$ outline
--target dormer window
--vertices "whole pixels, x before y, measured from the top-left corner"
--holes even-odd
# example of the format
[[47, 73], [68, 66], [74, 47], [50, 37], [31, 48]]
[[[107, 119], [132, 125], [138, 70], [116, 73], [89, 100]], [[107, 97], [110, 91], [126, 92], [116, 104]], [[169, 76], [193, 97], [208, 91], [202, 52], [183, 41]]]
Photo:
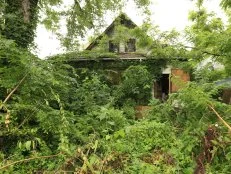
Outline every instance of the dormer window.
[[109, 52], [119, 53], [117, 52], [119, 52], [119, 48], [118, 44], [114, 43], [111, 41], [109, 41]]
[[132, 52], [136, 52], [136, 39], [129, 39], [126, 44], [122, 43], [123, 42], [117, 43], [112, 42], [114, 41], [109, 41], [109, 52], [120, 53]]
[[128, 52], [135, 52], [136, 50], [136, 39], [129, 39], [126, 46], [125, 51]]

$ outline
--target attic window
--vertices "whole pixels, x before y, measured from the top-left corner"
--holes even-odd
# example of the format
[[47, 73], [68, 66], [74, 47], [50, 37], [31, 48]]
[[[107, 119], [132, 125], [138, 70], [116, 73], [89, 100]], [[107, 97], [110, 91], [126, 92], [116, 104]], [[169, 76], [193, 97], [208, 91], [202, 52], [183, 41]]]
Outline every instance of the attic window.
[[119, 48], [118, 44], [114, 43], [111, 41], [109, 41], [109, 52], [119, 53], [117, 52], [119, 52]]
[[136, 39], [129, 39], [127, 43], [127, 45], [125, 49], [126, 52], [135, 52], [136, 50]]

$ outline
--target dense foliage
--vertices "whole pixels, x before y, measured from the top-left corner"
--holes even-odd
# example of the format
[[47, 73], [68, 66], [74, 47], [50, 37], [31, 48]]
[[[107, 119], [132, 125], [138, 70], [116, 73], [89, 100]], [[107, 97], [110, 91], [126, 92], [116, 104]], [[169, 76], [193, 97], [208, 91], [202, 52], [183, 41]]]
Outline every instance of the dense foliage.
[[[34, 35], [26, 36], [19, 35], [22, 40], [28, 38], [28, 43], [21, 45], [17, 37], [9, 37], [4, 34], [0, 36], [0, 173], [59, 173], [67, 171], [79, 173], [196, 173], [221, 173], [226, 174], [231, 171], [231, 140], [229, 123], [231, 122], [230, 112], [231, 106], [221, 102], [219, 96], [220, 90], [213, 82], [229, 76], [231, 65], [229, 61], [229, 25], [225, 28], [221, 22], [212, 16], [207, 14], [205, 9], [201, 8], [203, 1], [198, 1], [200, 13], [191, 12], [190, 17], [194, 23], [186, 30], [187, 38], [194, 47], [187, 51], [181, 42], [177, 42], [178, 33], [174, 31], [167, 33], [162, 33], [159, 40], [150, 39], [155, 37], [157, 33], [152, 36], [150, 26], [145, 25], [150, 34], [146, 39], [140, 29], [135, 29], [137, 35], [144, 39], [139, 46], [147, 44], [151, 50], [147, 60], [126, 67], [117, 83], [112, 76], [113, 70], [94, 68], [76, 68], [67, 63], [72, 59], [88, 57], [94, 59], [110, 56], [116, 59], [117, 55], [109, 53], [95, 52], [69, 53], [57, 56], [48, 60], [41, 60], [29, 52], [26, 45], [30, 43]], [[151, 81], [158, 79], [162, 68], [171, 61], [174, 66], [191, 70], [194, 81], [183, 85], [181, 89], [176, 93], [171, 94], [166, 102], [151, 98]], [[198, 62], [209, 57], [208, 55], [213, 55], [216, 60], [225, 64], [225, 71], [206, 67], [196, 68]], [[93, 10], [92, 6], [99, 7], [103, 10], [108, 7], [115, 8], [109, 3], [105, 5], [105, 1], [99, 1], [103, 4], [86, 4], [84, 15], [79, 17], [77, 23], [88, 15], [88, 10]], [[150, 105], [144, 119], [136, 119], [135, 105]], [[46, 7], [60, 2], [55, 0], [49, 2], [40, 1]], [[138, 0], [138, 5], [142, 6], [150, 1]], [[224, 6], [229, 8], [228, 1], [222, 1]], [[104, 11], [97, 11], [96, 16], [102, 15]], [[186, 58], [187, 62], [180, 60], [175, 57]], [[0, 11], [0, 23], [2, 20], [2, 11]], [[0, 6], [9, 1], [0, 2]], [[153, 65], [158, 67], [153, 71]], [[70, 20], [70, 24], [77, 25]], [[215, 39], [219, 39], [217, 44]]]
[[[123, 0], [113, 0], [109, 1], [95, 0], [75, 0], [67, 2], [60, 0], [18, 0], [14, 1], [8, 0], [0, 0], [0, 33], [9, 39], [13, 39], [20, 46], [26, 48], [30, 47], [33, 42], [35, 35], [35, 30], [39, 22], [40, 22], [46, 26], [46, 28], [51, 30], [57, 34], [61, 40], [63, 46], [69, 49], [73, 48], [76, 49], [76, 44], [78, 47], [78, 39], [84, 36], [85, 32], [90, 29], [94, 28], [95, 30], [101, 26], [104, 22], [103, 17], [104, 13], [110, 10], [115, 12], [120, 10], [127, 2]], [[150, 3], [150, 0], [134, 0], [134, 1], [138, 8], [144, 8], [144, 12], [146, 8]], [[67, 33], [66, 35], [61, 34], [59, 30], [62, 22], [63, 24], [63, 19], [65, 22]]]

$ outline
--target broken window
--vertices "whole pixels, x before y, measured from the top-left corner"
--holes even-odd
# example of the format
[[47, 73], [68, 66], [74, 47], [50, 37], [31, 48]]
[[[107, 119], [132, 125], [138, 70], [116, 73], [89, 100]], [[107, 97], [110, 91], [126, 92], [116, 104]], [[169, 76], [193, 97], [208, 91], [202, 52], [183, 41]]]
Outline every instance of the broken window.
[[136, 39], [129, 39], [126, 46], [125, 51], [128, 52], [135, 52], [136, 50]]

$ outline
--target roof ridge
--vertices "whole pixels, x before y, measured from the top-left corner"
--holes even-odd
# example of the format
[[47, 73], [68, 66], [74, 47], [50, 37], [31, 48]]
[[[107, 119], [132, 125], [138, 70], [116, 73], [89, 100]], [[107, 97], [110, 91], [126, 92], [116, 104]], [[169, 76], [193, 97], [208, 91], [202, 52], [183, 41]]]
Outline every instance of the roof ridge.
[[110, 29], [114, 27], [114, 25], [118, 19], [123, 18], [121, 19], [126, 20], [130, 22], [133, 27], [135, 27], [138, 25], [136, 24], [135, 24], [127, 14], [123, 12], [121, 12], [113, 21], [104, 31], [105, 32], [103, 32], [92, 42], [87, 46], [86, 50], [91, 50], [96, 43], [97, 45], [97, 41], [101, 39], [103, 36], [103, 34], [107, 33]]

